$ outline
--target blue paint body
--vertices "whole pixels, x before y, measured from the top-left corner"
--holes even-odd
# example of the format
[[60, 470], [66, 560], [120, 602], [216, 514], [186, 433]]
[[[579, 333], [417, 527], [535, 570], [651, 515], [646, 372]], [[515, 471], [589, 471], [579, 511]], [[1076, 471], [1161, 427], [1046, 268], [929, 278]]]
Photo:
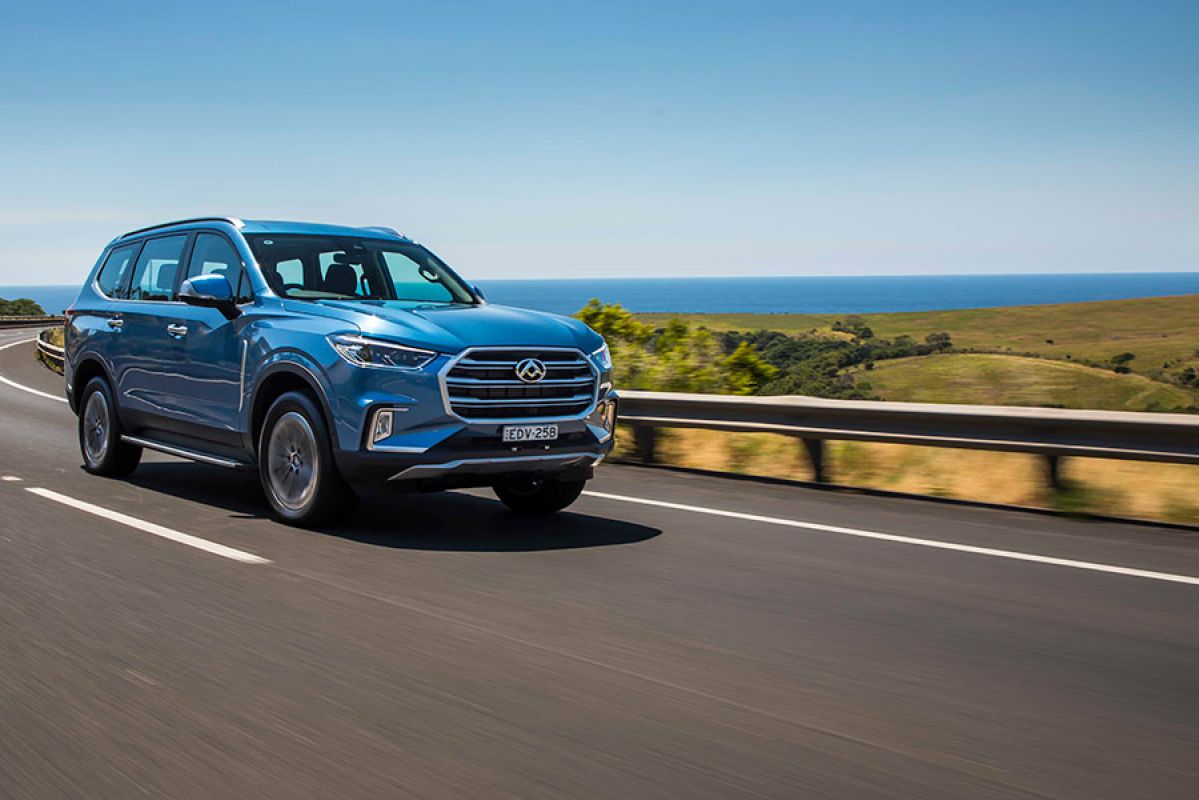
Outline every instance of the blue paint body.
[[[242, 463], [255, 464], [258, 434], [266, 408], [283, 387], [301, 387], [317, 399], [326, 416], [338, 467], [355, 485], [385, 480], [417, 465], [486, 462], [481, 468], [459, 467], [416, 488], [491, 484], [507, 457], [518, 470], [549, 474], [567, 464], [577, 473], [581, 463], [589, 469], [611, 450], [615, 397], [601, 337], [576, 319], [547, 313], [488, 304], [475, 293], [470, 302], [436, 303], [394, 300], [290, 299], [273, 287], [246, 237], [258, 234], [327, 236], [420, 246], [388, 229], [213, 218], [166, 225], [117, 237], [105, 248], [70, 310], [66, 334], [67, 393], [74, 409], [87, 378], [102, 373], [114, 388], [122, 428], [129, 435]], [[580, 390], [588, 397], [559, 416], [552, 401], [532, 414], [512, 413], [514, 400], [472, 400], [480, 406], [459, 406], [460, 378], [447, 377], [459, 360], [482, 360], [490, 347], [506, 358], [526, 354], [547, 358], [577, 358]], [[178, 295], [197, 234], [217, 233], [234, 246], [249, 285], [234, 312], [184, 303]], [[111, 252], [181, 233], [188, 239], [166, 299], [127, 299], [135, 255], [119, 289], [105, 294], [96, 280]], [[419, 369], [355, 365], [338, 353], [328, 337], [348, 335], [430, 351], [436, 355]], [[501, 442], [505, 425], [556, 423], [560, 437], [552, 442], [514, 447]], [[391, 435], [375, 441], [372, 422], [379, 410], [393, 411]], [[550, 390], [548, 385], [529, 388], [502, 372], [500, 382], [522, 398]], [[551, 456], [586, 455], [575, 462]], [[527, 406], [545, 402], [539, 394]]]

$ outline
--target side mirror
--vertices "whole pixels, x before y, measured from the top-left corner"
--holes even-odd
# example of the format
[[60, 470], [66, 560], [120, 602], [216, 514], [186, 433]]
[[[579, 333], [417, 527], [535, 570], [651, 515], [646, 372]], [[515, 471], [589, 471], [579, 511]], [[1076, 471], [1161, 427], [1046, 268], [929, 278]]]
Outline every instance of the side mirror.
[[473, 285], [471, 288], [473, 292], [480, 301], [486, 302], [486, 297], [482, 289], [477, 285]]
[[230, 283], [225, 276], [216, 274], [205, 274], [184, 281], [179, 290], [178, 299], [189, 305], [218, 309], [229, 321], [236, 318], [240, 313], [235, 301]]

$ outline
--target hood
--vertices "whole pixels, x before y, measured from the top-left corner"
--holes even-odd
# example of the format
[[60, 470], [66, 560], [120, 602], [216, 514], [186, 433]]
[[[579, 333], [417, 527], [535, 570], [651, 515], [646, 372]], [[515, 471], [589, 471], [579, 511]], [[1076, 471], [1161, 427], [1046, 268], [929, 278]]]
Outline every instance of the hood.
[[297, 311], [311, 313], [319, 308], [321, 315], [341, 320], [359, 329], [363, 335], [374, 336], [445, 353], [455, 353], [472, 346], [575, 347], [588, 354], [601, 347], [602, 338], [580, 321], [565, 316], [499, 305], [455, 305], [427, 304], [399, 301], [322, 301], [285, 301], [289, 304], [298, 303]]

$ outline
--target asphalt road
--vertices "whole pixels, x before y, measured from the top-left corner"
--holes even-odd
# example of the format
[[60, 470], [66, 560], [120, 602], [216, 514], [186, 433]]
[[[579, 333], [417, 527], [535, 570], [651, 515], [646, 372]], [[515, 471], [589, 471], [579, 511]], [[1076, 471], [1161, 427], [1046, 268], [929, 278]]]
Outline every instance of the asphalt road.
[[[253, 476], [150, 455], [130, 480], [104, 480], [81, 472], [72, 416], [64, 403], [0, 382], [0, 566], [0, 798], [508, 798], [1193, 798], [1199, 795], [1199, 536], [1185, 531], [772, 485], [607, 465], [571, 513], [533, 522], [510, 515], [484, 491], [374, 501], [334, 531], [305, 532], [271, 523]], [[0, 350], [0, 377], [55, 396], [62, 387], [24, 344]], [[0, 331], [0, 346], [31, 334]]]

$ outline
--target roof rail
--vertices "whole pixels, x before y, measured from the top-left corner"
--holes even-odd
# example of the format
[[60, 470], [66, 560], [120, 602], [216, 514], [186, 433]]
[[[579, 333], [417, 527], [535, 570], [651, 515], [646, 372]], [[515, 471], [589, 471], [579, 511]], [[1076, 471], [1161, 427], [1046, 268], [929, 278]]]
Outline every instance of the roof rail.
[[244, 223], [241, 219], [234, 217], [211, 216], [209, 217], [201, 217], [182, 219], [158, 224], [130, 231], [123, 234], [116, 238], [119, 240], [127, 238], [131, 236], [155, 230], [184, 224], [206, 222], [222, 222], [230, 224], [238, 228], [244, 227]]
[[361, 230], [392, 235], [402, 239], [406, 237], [394, 228], [383, 226], [359, 226]]

